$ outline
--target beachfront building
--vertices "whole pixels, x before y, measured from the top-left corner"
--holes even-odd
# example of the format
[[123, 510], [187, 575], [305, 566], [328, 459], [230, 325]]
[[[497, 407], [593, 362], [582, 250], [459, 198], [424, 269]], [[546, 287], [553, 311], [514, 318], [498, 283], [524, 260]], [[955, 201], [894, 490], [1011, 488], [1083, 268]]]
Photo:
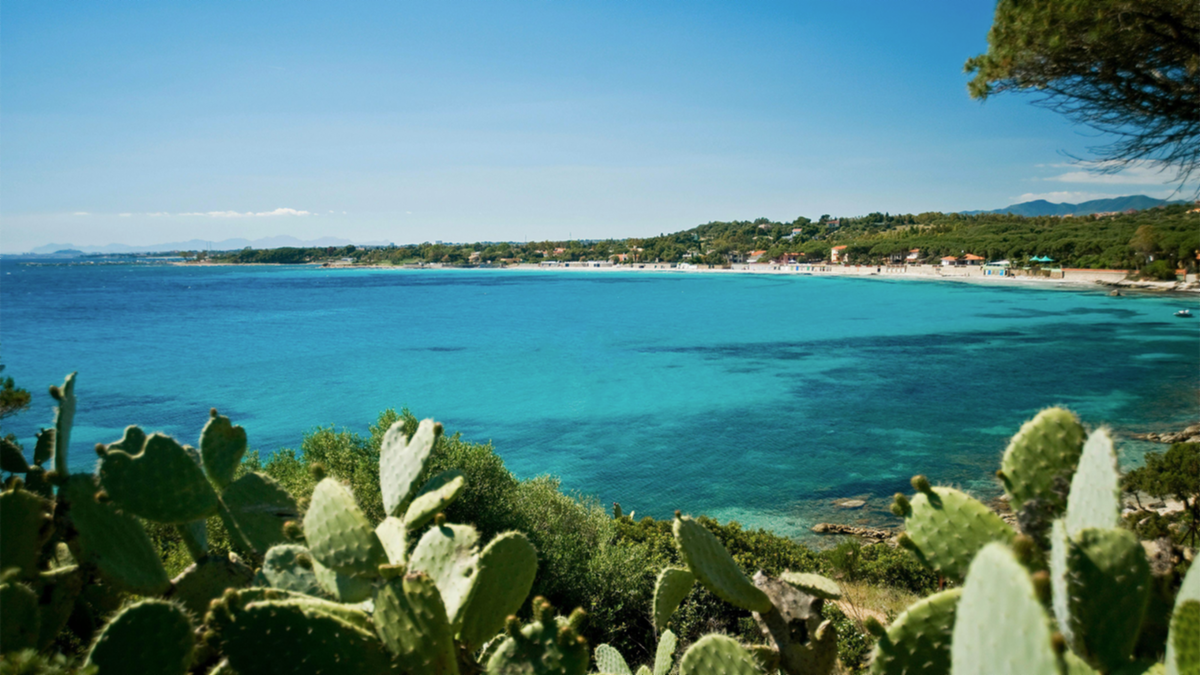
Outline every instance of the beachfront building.
[[765, 250], [757, 250], [755, 251], [751, 251], [747, 259], [747, 263], [757, 263], [767, 251]]
[[846, 245], [841, 245], [831, 248], [830, 259], [832, 263], [844, 263], [845, 259], [845, 253]]
[[958, 264], [958, 258], [953, 256], [946, 256], [941, 258], [941, 265], [944, 267], [950, 266], [954, 266]]
[[909, 251], [906, 257], [906, 262], [911, 263], [917, 262], [920, 258], [920, 254], [921, 250], [918, 248]]
[[971, 254], [966, 254], [963, 258], [963, 264], [970, 265], [980, 265], [984, 263], [985, 259], [983, 257]]
[[1010, 261], [1006, 260], [1002, 260], [1000, 261], [988, 262], [983, 265], [982, 269], [984, 276], [1009, 276]]

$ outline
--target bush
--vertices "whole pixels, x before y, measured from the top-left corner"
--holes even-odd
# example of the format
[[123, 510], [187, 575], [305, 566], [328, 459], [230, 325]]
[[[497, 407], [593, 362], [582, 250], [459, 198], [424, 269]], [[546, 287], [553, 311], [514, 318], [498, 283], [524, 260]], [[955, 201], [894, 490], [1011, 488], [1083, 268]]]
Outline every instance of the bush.
[[1165, 281], [1177, 281], [1176, 268], [1167, 261], [1163, 260], [1157, 260], [1150, 263], [1141, 269], [1140, 274], [1142, 279]]
[[[563, 493], [559, 480], [548, 475], [520, 481], [508, 469], [490, 444], [469, 443], [456, 434], [439, 437], [420, 483], [447, 469], [463, 471], [468, 487], [445, 512], [449, 521], [475, 525], [484, 541], [510, 529], [524, 532], [539, 552], [539, 569], [531, 596], [542, 595], [559, 608], [582, 607], [591, 614], [584, 633], [591, 644], [609, 643], [638, 663], [651, 661], [657, 641], [650, 615], [654, 581], [662, 567], [683, 565], [672, 532], [672, 520], [612, 518], [596, 499]], [[329, 475], [347, 481], [368, 518], [377, 524], [384, 516], [378, 480], [378, 459], [384, 433], [395, 421], [403, 421], [406, 434], [414, 433], [419, 421], [409, 410], [382, 412], [366, 436], [328, 427], [306, 433], [299, 450], [283, 449], [265, 459], [248, 456], [243, 470], [260, 470], [281, 483], [304, 508], [316, 484], [309, 467], [319, 462]], [[789, 539], [761, 529], [747, 529], [735, 522], [724, 524], [702, 516], [698, 520], [715, 534], [749, 576], [760, 569], [774, 576], [785, 570], [812, 572], [843, 571], [845, 564], [837, 551], [855, 550], [853, 578], [924, 593], [936, 588], [936, 578], [905, 551], [878, 545], [843, 544], [839, 549], [820, 553]], [[697, 585], [676, 613], [671, 626], [684, 646], [713, 631], [726, 632], [752, 644], [763, 640], [749, 612], [731, 606]], [[173, 528], [161, 528], [156, 538], [171, 562], [182, 563], [188, 560]], [[227, 535], [210, 527], [210, 541], [227, 543]]]

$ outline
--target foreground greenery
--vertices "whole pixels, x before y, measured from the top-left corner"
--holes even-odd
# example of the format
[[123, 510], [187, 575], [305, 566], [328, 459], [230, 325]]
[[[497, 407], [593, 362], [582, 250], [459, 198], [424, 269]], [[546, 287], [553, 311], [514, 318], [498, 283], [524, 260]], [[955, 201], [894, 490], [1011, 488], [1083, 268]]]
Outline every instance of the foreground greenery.
[[1018, 265], [1036, 256], [1048, 256], [1064, 267], [1138, 269], [1152, 260], [1163, 261], [1172, 277], [1177, 266], [1194, 270], [1200, 246], [1200, 215], [1187, 213], [1192, 205], [1172, 205], [1133, 213], [1098, 218], [1030, 217], [995, 214], [968, 215], [953, 213], [890, 214], [874, 213], [861, 217], [834, 219], [825, 215], [815, 222], [803, 216], [789, 223], [768, 220], [712, 222], [684, 231], [655, 237], [594, 241], [546, 241], [527, 243], [422, 244], [390, 247], [284, 248], [212, 254], [209, 259], [220, 262], [299, 264], [349, 260], [356, 264], [395, 265], [422, 263], [461, 265], [528, 263], [551, 261], [623, 260], [623, 264], [688, 262], [720, 266], [745, 260], [752, 251], [761, 251], [763, 262], [792, 253], [807, 261], [828, 261], [833, 246], [846, 246], [844, 254], [851, 263], [882, 264], [904, 260], [911, 249], [920, 249], [920, 259], [936, 263], [943, 256], [961, 256], [967, 252], [992, 260], [1007, 259]]

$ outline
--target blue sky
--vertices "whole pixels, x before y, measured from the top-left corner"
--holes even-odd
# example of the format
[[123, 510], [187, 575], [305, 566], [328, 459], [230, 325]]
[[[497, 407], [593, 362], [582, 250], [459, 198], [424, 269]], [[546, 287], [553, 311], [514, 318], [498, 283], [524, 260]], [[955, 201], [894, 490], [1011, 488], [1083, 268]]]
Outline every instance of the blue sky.
[[981, 103], [967, 97], [963, 61], [984, 50], [994, 2], [611, 2], [452, 3], [352, 2], [63, 3], [5, 1], [0, 36], [0, 251], [17, 252], [50, 242], [95, 245], [285, 235], [408, 242], [626, 237], [675, 231], [713, 220], [996, 208], [1035, 197], [1067, 202], [1125, 194], [1170, 195], [1169, 177], [1140, 166], [1114, 177], [1089, 174], [1067, 158], [1106, 140], [1016, 95]]

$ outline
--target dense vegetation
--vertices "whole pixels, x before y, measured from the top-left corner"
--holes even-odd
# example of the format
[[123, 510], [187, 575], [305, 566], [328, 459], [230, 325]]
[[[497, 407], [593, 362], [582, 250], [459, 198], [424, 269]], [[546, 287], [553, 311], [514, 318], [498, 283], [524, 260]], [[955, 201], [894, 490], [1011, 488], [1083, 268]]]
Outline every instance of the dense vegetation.
[[833, 246], [844, 246], [850, 263], [873, 264], [902, 261], [911, 249], [920, 249], [921, 260], [935, 262], [941, 257], [971, 253], [992, 260], [1008, 259], [1018, 264], [1036, 256], [1048, 256], [1066, 267], [1138, 269], [1153, 259], [1167, 261], [1171, 267], [1194, 269], [1200, 246], [1200, 215], [1188, 212], [1193, 206], [1180, 204], [1126, 214], [1095, 217], [1022, 216], [994, 214], [965, 215], [954, 213], [891, 214], [879, 213], [836, 219], [824, 214], [816, 222], [802, 216], [787, 224], [762, 218], [752, 221], [712, 222], [684, 231], [656, 237], [593, 241], [489, 242], [469, 244], [426, 243], [406, 246], [251, 249], [208, 256], [211, 260], [238, 263], [275, 263], [294, 264], [345, 260], [360, 264], [390, 264], [437, 263], [449, 265], [470, 265], [599, 260], [628, 264], [656, 262], [720, 265], [745, 261], [754, 251], [763, 251], [763, 263], [790, 253], [811, 261], [827, 260]]

